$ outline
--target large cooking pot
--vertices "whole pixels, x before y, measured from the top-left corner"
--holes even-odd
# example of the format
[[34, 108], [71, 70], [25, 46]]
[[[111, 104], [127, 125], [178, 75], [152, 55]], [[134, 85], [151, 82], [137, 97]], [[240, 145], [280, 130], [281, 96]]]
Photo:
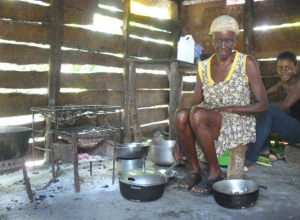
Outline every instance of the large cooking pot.
[[158, 165], [163, 166], [169, 166], [175, 163], [176, 161], [173, 155], [173, 152], [175, 148], [176, 142], [175, 140], [159, 140], [161, 141], [156, 141], [150, 142], [150, 146], [149, 157], [152, 162]]
[[165, 186], [167, 179], [163, 174], [156, 170], [140, 168], [136, 169], [130, 170], [121, 175], [119, 181], [120, 191], [123, 197], [129, 200], [134, 201], [142, 201], [140, 202], [153, 201], [159, 199], [163, 195]]
[[145, 157], [147, 156], [149, 151], [150, 145], [149, 143], [144, 142], [142, 143], [131, 143], [121, 144], [117, 144], [116, 148], [116, 152], [115, 156], [118, 158], [131, 159], [133, 159]]
[[7, 160], [17, 158], [23, 156], [27, 153], [29, 146], [29, 138], [31, 137], [32, 131], [30, 128], [25, 127], [3, 126], [4, 127], [0, 127], [0, 161], [5, 160]]
[[223, 180], [216, 183], [212, 185], [213, 193], [216, 202], [221, 206], [232, 209], [241, 209], [250, 207], [255, 204], [257, 200], [259, 195], [259, 191], [263, 191], [268, 188], [264, 186], [258, 186], [255, 182], [248, 180], [236, 179], [231, 180]]

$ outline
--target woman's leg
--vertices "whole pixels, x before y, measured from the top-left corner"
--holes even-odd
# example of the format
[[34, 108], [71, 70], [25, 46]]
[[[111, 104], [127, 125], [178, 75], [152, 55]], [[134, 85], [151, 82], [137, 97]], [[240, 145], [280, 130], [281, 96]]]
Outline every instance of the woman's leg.
[[[179, 182], [179, 188], [185, 189], [189, 189], [200, 180], [201, 180], [201, 170], [197, 156], [196, 148], [195, 143], [195, 136], [190, 126], [189, 117], [190, 113], [190, 109], [182, 108], [177, 110], [175, 114], [175, 122], [177, 138], [177, 142], [178, 142], [181, 149], [182, 149], [180, 153], [184, 153], [188, 160], [188, 161], [191, 165], [192, 170], [189, 172], [192, 174], [189, 174], [185, 177]], [[184, 152], [182, 152], [183, 149]]]
[[203, 152], [208, 163], [208, 167], [207, 180], [213, 180], [222, 177], [222, 172], [218, 163], [217, 155], [215, 150], [214, 141], [218, 138], [221, 126], [222, 120], [222, 114], [218, 113], [211, 110], [200, 108], [194, 108], [190, 114], [190, 123], [194, 133], [196, 136], [199, 144]]
[[198, 160], [196, 151], [195, 142], [195, 136], [190, 126], [189, 119], [190, 109], [180, 109], [176, 111], [175, 118], [175, 122], [176, 130], [178, 141], [180, 145], [184, 150], [184, 152], [188, 158], [189, 161], [192, 165], [193, 173], [198, 173], [200, 172], [200, 168], [199, 163], [197, 163]]

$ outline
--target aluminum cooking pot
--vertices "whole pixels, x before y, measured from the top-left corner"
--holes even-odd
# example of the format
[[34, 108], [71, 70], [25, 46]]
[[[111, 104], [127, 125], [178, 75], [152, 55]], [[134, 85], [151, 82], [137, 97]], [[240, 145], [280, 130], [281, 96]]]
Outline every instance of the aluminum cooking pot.
[[250, 207], [255, 204], [257, 200], [259, 195], [259, 191], [264, 191], [268, 188], [265, 186], [258, 186], [255, 182], [248, 180], [236, 179], [231, 180], [223, 180], [216, 183], [212, 186], [214, 198], [217, 203], [221, 206], [232, 209], [241, 209]]
[[145, 158], [129, 159], [122, 159], [118, 158], [116, 159], [117, 165], [117, 170], [120, 175], [130, 170], [138, 168], [142, 168], [145, 164]]
[[121, 144], [117, 144], [116, 148], [116, 152], [115, 155], [117, 158], [132, 159], [140, 158], [145, 157], [147, 156], [149, 151], [150, 145], [149, 143], [144, 142], [142, 143], [131, 143]]
[[148, 201], [153, 201], [159, 199], [163, 194], [165, 186], [167, 179], [163, 174], [156, 170], [140, 168], [130, 170], [126, 172], [120, 176], [119, 181], [120, 191], [123, 197], [129, 200], [134, 201], [139, 201], [143, 202]]
[[32, 130], [30, 128], [24, 127], [4, 126], [5, 127], [0, 127], [0, 161], [5, 160], [7, 160], [17, 158], [23, 156], [27, 153], [29, 146], [29, 138], [30, 138], [32, 134]]
[[156, 141], [150, 142], [150, 146], [149, 157], [152, 162], [158, 165], [163, 166], [169, 166], [175, 163], [176, 161], [173, 155], [173, 152], [175, 148], [176, 142], [175, 140], [159, 140], [161, 141]]

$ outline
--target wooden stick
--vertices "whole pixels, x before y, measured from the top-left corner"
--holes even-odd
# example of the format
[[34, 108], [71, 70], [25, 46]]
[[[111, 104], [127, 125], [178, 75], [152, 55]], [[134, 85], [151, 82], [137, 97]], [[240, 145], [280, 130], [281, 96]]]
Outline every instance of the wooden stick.
[[23, 158], [22, 165], [23, 175], [26, 188], [26, 190], [28, 197], [31, 203], [33, 201], [33, 197], [35, 193], [32, 193], [30, 182], [28, 177], [25, 163], [25, 161]]

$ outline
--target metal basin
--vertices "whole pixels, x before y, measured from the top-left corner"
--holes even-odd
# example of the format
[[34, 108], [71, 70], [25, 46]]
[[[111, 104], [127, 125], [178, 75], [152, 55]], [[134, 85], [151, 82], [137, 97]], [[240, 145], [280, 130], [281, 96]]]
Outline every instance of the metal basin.
[[268, 188], [265, 186], [259, 186], [254, 182], [249, 180], [237, 179], [231, 180], [223, 180], [216, 183], [212, 186], [213, 190], [213, 194], [216, 202], [221, 206], [232, 209], [242, 209], [254, 206], [259, 196], [259, 191], [263, 191]]
[[5, 160], [7, 160], [17, 158], [23, 156], [28, 152], [29, 144], [29, 138], [31, 137], [32, 131], [31, 129], [26, 127], [22, 127], [4, 126], [5, 127], [0, 127], [0, 161]]
[[150, 146], [149, 143], [127, 143], [125, 144], [118, 144], [116, 147], [116, 152], [115, 156], [118, 158], [129, 159], [133, 159], [145, 157], [148, 155], [149, 150]]

